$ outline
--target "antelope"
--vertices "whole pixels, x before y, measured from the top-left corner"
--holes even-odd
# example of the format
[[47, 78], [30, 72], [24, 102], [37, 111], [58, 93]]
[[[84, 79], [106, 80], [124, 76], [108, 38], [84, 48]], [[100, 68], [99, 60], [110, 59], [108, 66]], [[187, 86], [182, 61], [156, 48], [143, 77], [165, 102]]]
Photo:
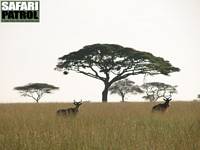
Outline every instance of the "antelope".
[[82, 99], [80, 102], [76, 102], [75, 99], [73, 104], [76, 106], [74, 108], [62, 109], [57, 110], [57, 115], [64, 115], [62, 116], [71, 115], [75, 115], [80, 111], [78, 110], [80, 105], [82, 104]]
[[162, 99], [166, 102], [165, 103], [156, 105], [152, 108], [152, 112], [165, 112], [167, 110], [169, 106], [169, 102], [172, 100], [171, 96], [169, 97], [165, 97]]

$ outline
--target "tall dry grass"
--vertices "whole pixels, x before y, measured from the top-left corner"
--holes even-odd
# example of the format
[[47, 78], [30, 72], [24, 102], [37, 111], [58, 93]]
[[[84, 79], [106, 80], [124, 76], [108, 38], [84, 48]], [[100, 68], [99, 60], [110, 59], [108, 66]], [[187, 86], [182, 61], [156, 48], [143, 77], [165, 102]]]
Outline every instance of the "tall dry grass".
[[60, 108], [70, 107], [73, 104], [0, 104], [0, 150], [83, 150], [200, 150], [200, 103], [196, 102], [174, 102], [167, 113], [163, 114], [152, 114], [151, 111], [153, 104], [149, 103], [85, 103], [81, 106], [79, 114], [75, 117], [57, 117], [55, 111]]

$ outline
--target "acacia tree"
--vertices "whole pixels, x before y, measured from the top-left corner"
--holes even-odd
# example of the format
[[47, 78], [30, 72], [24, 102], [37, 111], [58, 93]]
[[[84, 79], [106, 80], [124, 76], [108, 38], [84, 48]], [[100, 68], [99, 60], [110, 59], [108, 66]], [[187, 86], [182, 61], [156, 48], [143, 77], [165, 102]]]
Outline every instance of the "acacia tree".
[[122, 98], [122, 102], [124, 102], [125, 96], [126, 94], [130, 93], [132, 94], [143, 93], [143, 90], [137, 85], [134, 84], [136, 83], [128, 79], [124, 79], [119, 81], [118, 81], [111, 85], [111, 87], [109, 89], [110, 93], [113, 94], [117, 94], [121, 96]]
[[178, 86], [174, 86], [160, 82], [148, 82], [150, 83], [146, 83], [142, 85], [142, 88], [145, 89], [146, 93], [146, 94], [147, 95], [142, 97], [148, 100], [150, 100], [150, 102], [153, 102], [158, 100], [159, 98], [164, 97], [168, 95], [173, 95], [171, 94], [177, 93], [176, 87]]
[[200, 99], [200, 94], [199, 95], [198, 93], [197, 98]]
[[16, 90], [20, 92], [21, 94], [21, 96], [25, 96], [33, 98], [37, 103], [38, 103], [40, 99], [41, 99], [44, 94], [48, 94], [52, 92], [52, 90], [58, 90], [59, 88], [49, 84], [43, 83], [29, 83], [29, 84], [22, 86], [15, 87], [14, 90]]
[[95, 44], [89, 45], [84, 47], [78, 51], [72, 52], [59, 58], [59, 61], [55, 69], [61, 71], [66, 75], [71, 71], [74, 71], [99, 80], [104, 83], [104, 88], [102, 94], [102, 101], [107, 102], [108, 89], [111, 85], [117, 81], [124, 79], [132, 75], [148, 74], [153, 75], [159, 74], [168, 75], [173, 72], [179, 71], [179, 68], [173, 67], [170, 62], [160, 57], [155, 56], [150, 53], [136, 50], [135, 49], [113, 44]]

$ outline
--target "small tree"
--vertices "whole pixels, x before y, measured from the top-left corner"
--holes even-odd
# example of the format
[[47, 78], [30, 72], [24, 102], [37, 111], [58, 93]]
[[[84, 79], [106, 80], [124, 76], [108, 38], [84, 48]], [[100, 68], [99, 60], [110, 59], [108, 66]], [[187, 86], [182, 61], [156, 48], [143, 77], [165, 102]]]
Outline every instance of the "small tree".
[[25, 96], [33, 98], [33, 99], [38, 103], [41, 98], [44, 94], [48, 94], [51, 93], [52, 90], [58, 90], [59, 88], [52, 85], [51, 85], [44, 83], [29, 83], [29, 84], [22, 86], [15, 87], [14, 90], [16, 90], [20, 92], [21, 94], [21, 96]]
[[114, 83], [109, 89], [109, 90], [111, 94], [117, 94], [121, 96], [122, 98], [122, 102], [124, 102], [125, 96], [126, 94], [130, 93], [132, 94], [143, 93], [143, 90], [137, 85], [134, 84], [136, 83], [128, 79], [124, 79]]
[[55, 69], [62, 72], [66, 75], [72, 71], [94, 78], [103, 82], [104, 84], [104, 88], [102, 92], [102, 102], [107, 102], [108, 90], [112, 84], [118, 81], [126, 78], [130, 76], [145, 74], [155, 75], [159, 74], [168, 75], [174, 72], [180, 71], [180, 69], [176, 67], [172, 66], [172, 65], [169, 61], [165, 60], [161, 57], [157, 57], [150, 53], [136, 50], [132, 48], [124, 47], [119, 45], [113, 44], [95, 44], [91, 45], [88, 45], [77, 51], [70, 53], [59, 58], [59, 61]]
[[198, 93], [197, 98], [200, 99], [200, 94], [199, 95]]
[[174, 86], [160, 82], [148, 82], [150, 83], [146, 83], [142, 85], [142, 88], [145, 89], [146, 93], [146, 96], [142, 97], [148, 100], [150, 100], [150, 102], [157, 101], [158, 99], [167, 95], [172, 95], [173, 93], [177, 93], [176, 87], [178, 86]]

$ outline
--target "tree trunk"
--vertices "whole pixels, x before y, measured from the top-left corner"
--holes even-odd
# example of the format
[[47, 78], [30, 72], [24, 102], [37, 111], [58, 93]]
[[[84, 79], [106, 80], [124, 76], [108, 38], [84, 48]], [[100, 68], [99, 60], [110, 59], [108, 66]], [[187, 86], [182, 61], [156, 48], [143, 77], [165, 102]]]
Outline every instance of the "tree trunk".
[[124, 102], [125, 97], [126, 96], [122, 95], [122, 102]]
[[36, 103], [39, 103], [39, 98], [35, 99], [36, 101]]
[[105, 85], [105, 87], [102, 93], [102, 102], [107, 102], [108, 92], [109, 86], [107, 85]]

